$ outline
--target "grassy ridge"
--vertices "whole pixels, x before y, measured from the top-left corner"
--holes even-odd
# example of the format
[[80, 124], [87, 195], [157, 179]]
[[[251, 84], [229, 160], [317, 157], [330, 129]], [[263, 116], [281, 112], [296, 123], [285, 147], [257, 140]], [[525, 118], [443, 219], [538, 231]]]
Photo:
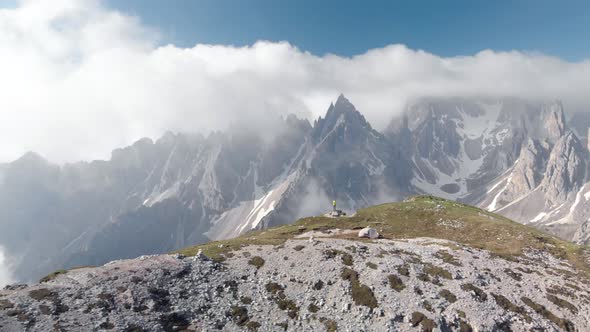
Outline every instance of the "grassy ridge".
[[[463, 204], [431, 196], [417, 196], [403, 202], [383, 204], [359, 210], [353, 217], [329, 218], [323, 216], [304, 218], [293, 224], [281, 226], [262, 231], [251, 232], [230, 240], [216, 241], [183, 249], [176, 252], [189, 256], [195, 255], [201, 249], [205, 255], [221, 261], [233, 251], [252, 244], [263, 245], [279, 245], [301, 233], [312, 230], [343, 229], [356, 229], [368, 226], [376, 228], [387, 239], [404, 239], [420, 237], [429, 237], [450, 240], [476, 248], [484, 249], [506, 258], [521, 255], [526, 247], [548, 251], [556, 256], [567, 260], [585, 274], [590, 275], [590, 268], [584, 258], [583, 251], [589, 249], [559, 239], [535, 229], [512, 221], [502, 216]], [[338, 236], [355, 240], [360, 240], [354, 235]]]

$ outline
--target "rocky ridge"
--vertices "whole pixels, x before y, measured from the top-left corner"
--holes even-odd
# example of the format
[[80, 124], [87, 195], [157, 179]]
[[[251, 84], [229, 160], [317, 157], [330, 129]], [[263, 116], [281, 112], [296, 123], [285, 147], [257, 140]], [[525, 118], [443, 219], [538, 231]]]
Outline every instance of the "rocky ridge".
[[387, 331], [505, 330], [546, 330], [583, 331], [590, 329], [590, 293], [585, 282], [574, 277], [575, 271], [568, 263], [546, 254], [532, 251], [517, 261], [510, 261], [496, 256], [487, 251], [466, 247], [456, 243], [428, 238], [420, 238], [403, 241], [381, 240], [361, 243], [329, 238], [318, 238], [311, 243], [307, 240], [290, 240], [280, 246], [248, 246], [234, 252], [221, 264], [200, 255], [189, 257], [178, 255], [146, 256], [131, 260], [115, 261], [98, 268], [85, 268], [72, 270], [44, 283], [14, 290], [0, 291], [0, 328], [4, 331], [45, 331], [56, 329], [84, 331], [103, 330], [132, 331], [244, 331], [323, 331]]
[[[308, 331], [494, 331], [584, 331], [590, 329], [590, 249], [571, 244], [480, 209], [429, 196], [420, 196], [400, 203], [386, 204], [360, 210], [353, 216], [336, 218], [320, 217], [306, 218], [292, 224], [249, 233], [234, 239], [214, 242], [187, 248], [170, 255], [143, 256], [132, 260], [118, 260], [96, 268], [86, 267], [57, 272], [47, 276], [38, 284], [9, 286], [0, 292], [0, 330], [7, 331], [75, 330], [80, 331], [114, 330], [121, 331]], [[376, 228], [384, 238], [372, 240], [357, 238], [358, 230], [368, 226]]]

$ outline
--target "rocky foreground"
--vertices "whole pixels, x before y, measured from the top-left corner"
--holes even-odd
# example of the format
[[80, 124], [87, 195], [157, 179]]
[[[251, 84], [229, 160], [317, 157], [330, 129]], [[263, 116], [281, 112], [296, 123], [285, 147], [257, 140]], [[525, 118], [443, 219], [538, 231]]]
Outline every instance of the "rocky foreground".
[[10, 286], [0, 292], [0, 331], [93, 331], [102, 330], [125, 331], [257, 331], [555, 331], [590, 331], [590, 289], [588, 281], [567, 263], [543, 252], [529, 251], [519, 258], [503, 258], [484, 250], [470, 248], [453, 242], [433, 239], [353, 241], [330, 237], [337, 232], [315, 233], [286, 241], [283, 245], [248, 246], [228, 254], [223, 264], [201, 255], [193, 257], [174, 255], [146, 256], [131, 260], [114, 261], [102, 267], [75, 269], [55, 276], [48, 281], [30, 286]]

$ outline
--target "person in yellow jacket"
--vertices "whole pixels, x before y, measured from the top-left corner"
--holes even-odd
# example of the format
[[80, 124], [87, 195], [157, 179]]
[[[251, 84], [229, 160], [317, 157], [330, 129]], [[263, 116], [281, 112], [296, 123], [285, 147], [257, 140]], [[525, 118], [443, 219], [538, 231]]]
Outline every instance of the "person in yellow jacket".
[[336, 211], [336, 200], [333, 200], [332, 204], [333, 206], [333, 211]]

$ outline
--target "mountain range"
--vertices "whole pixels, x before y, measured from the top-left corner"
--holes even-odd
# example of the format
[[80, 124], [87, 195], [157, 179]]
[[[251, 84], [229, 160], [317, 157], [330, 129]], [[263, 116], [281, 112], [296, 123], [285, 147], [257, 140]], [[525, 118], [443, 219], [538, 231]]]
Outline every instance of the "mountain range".
[[334, 198], [340, 208], [352, 214], [357, 209], [384, 202], [398, 201], [411, 194], [430, 194], [475, 205], [581, 244], [590, 243], [589, 129], [583, 124], [588, 115], [581, 113], [567, 117], [561, 102], [537, 103], [516, 99], [423, 98], [408, 105], [405, 112], [392, 118], [382, 131], [375, 130], [350, 101], [341, 94], [324, 116], [311, 123], [291, 115], [273, 121], [273, 132], [269, 134], [246, 128], [237, 128], [208, 135], [168, 133], [156, 141], [144, 137], [129, 147], [113, 150], [111, 160], [54, 165], [34, 153], [28, 153], [16, 161], [0, 165], [0, 243], [14, 260], [12, 265], [19, 280], [32, 280], [59, 268], [102, 264], [111, 260], [166, 252], [206, 241], [231, 238], [249, 231], [287, 224], [301, 217], [319, 214], [328, 210]]

